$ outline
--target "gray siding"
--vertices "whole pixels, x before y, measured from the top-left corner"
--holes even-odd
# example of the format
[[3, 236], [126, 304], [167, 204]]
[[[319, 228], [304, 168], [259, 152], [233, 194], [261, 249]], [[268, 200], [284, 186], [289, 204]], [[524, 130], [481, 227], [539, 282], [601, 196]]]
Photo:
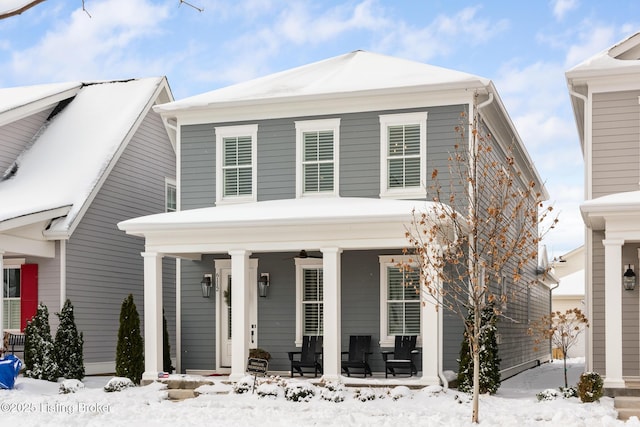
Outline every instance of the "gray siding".
[[593, 145], [592, 149], [593, 161], [593, 198], [620, 192], [638, 190], [640, 179], [640, 106], [638, 100], [640, 91], [628, 91], [597, 94], [593, 95]]
[[53, 108], [53, 107], [46, 110], [0, 127], [0, 175], [2, 175], [13, 163], [40, 129]]
[[[127, 147], [70, 239], [67, 246], [67, 294], [76, 308], [76, 323], [85, 336], [84, 359], [86, 363], [114, 361], [121, 302], [132, 293], [141, 319], [143, 315], [143, 259], [140, 254], [144, 249], [143, 239], [127, 235], [117, 229], [117, 222], [131, 218], [165, 211], [165, 177], [175, 178], [175, 155], [160, 119], [156, 113], [150, 111]], [[175, 314], [175, 260], [167, 260], [162, 264], [166, 267], [163, 273], [164, 283], [164, 302], [172, 345], [175, 350]]]

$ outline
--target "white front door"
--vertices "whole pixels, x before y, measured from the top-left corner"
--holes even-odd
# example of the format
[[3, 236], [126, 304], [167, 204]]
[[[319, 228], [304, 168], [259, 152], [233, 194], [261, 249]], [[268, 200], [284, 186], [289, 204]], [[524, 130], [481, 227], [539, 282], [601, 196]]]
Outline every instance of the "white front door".
[[[232, 298], [231, 283], [231, 260], [216, 260], [215, 264], [217, 284], [216, 301], [217, 318], [216, 361], [217, 369], [227, 369], [231, 367], [232, 345], [232, 334], [233, 328], [231, 318], [232, 320], [231, 302]], [[249, 348], [256, 348], [258, 344], [257, 311], [257, 258], [250, 260], [250, 282], [249, 303], [247, 307], [250, 319]]]

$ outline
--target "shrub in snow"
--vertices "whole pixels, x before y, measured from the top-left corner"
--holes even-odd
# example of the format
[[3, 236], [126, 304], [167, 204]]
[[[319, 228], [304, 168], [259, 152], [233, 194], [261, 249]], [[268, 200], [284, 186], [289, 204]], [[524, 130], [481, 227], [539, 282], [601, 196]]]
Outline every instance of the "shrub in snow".
[[257, 393], [259, 397], [266, 397], [277, 398], [279, 394], [280, 389], [277, 383], [269, 382], [265, 382], [258, 385], [256, 389], [256, 393]]
[[330, 382], [324, 383], [323, 381], [322, 386], [323, 386], [320, 390], [320, 399], [337, 403], [345, 401], [345, 392], [344, 385], [339, 382]]
[[35, 316], [29, 321], [25, 329], [25, 340], [24, 355], [25, 369], [24, 376], [36, 379], [44, 379], [50, 381], [56, 381], [58, 377], [58, 366], [55, 360], [55, 355], [53, 339], [50, 331], [48, 310], [46, 306], [41, 303], [38, 306]]
[[394, 400], [398, 400], [401, 398], [407, 397], [411, 397], [411, 391], [408, 387], [404, 386], [397, 386], [391, 390], [389, 394], [392, 399]]
[[76, 393], [77, 391], [85, 388], [84, 384], [80, 381], [76, 379], [66, 379], [59, 385], [59, 394], [65, 394]]
[[135, 384], [139, 384], [144, 370], [143, 342], [140, 329], [140, 319], [133, 299], [133, 295], [131, 293], [122, 303], [120, 315], [120, 321], [116, 353], [116, 375], [119, 377], [125, 377], [131, 379]]
[[118, 392], [127, 388], [135, 387], [135, 385], [131, 379], [124, 377], [114, 377], [108, 381], [104, 388], [104, 392]]
[[603, 395], [603, 381], [601, 376], [594, 372], [586, 372], [581, 374], [578, 385], [578, 394], [582, 402], [591, 402], [598, 401]]
[[370, 388], [365, 388], [367, 389], [356, 389], [354, 394], [354, 398], [363, 402], [375, 400], [376, 398], [376, 394], [374, 389]]
[[537, 400], [540, 401], [548, 401], [553, 400], [560, 396], [561, 394], [558, 390], [554, 389], [547, 389], [543, 391], [536, 394]]
[[[496, 334], [497, 330], [496, 326], [497, 318], [495, 314], [493, 304], [491, 304], [483, 309], [480, 320], [482, 331], [479, 338], [480, 352], [480, 377], [479, 379], [480, 393], [486, 393], [495, 394], [500, 386], [500, 364], [501, 360], [498, 356], [498, 347]], [[459, 362], [458, 381], [458, 390], [468, 393], [473, 391], [473, 360], [470, 349], [468, 338], [465, 333], [461, 346]], [[473, 316], [471, 308], [469, 314], [466, 320], [467, 324], [473, 325]]]
[[59, 376], [69, 379], [74, 379], [81, 380], [85, 374], [83, 359], [83, 335], [78, 330], [75, 323], [73, 308], [71, 301], [67, 299], [60, 313], [55, 313], [59, 318], [60, 323], [56, 332], [54, 347], [56, 360], [59, 370]]
[[430, 385], [432, 386], [428, 386], [423, 389], [423, 392], [427, 394], [427, 396], [435, 396], [446, 393], [446, 391], [442, 386], [436, 385]]
[[562, 394], [564, 398], [569, 398], [578, 397], [578, 391], [576, 387], [559, 387], [560, 391]]
[[237, 382], [233, 384], [233, 389], [234, 393], [238, 394], [242, 394], [247, 392], [251, 390], [254, 385], [254, 377], [250, 376], [245, 376]]
[[305, 382], [291, 382], [286, 385], [284, 392], [285, 398], [290, 401], [299, 402], [307, 402], [316, 394], [315, 388], [312, 384]]

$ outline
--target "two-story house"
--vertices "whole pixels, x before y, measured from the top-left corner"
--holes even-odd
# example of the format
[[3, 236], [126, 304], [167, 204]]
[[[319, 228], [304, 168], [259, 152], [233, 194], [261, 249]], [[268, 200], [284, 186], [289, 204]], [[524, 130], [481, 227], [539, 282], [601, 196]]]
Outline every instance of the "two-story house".
[[585, 246], [585, 289], [587, 309], [591, 325], [588, 331], [586, 357], [587, 369], [604, 375], [606, 388], [612, 390], [636, 386], [640, 377], [640, 294], [635, 283], [640, 261], [640, 32], [567, 71], [566, 77], [585, 162], [585, 201], [580, 207], [586, 227]]
[[[395, 335], [418, 335], [422, 384], [445, 383], [444, 370], [456, 371], [463, 331], [461, 320], [420, 301], [419, 295], [404, 288], [397, 264], [408, 244], [405, 234], [413, 209], [424, 210], [430, 205], [427, 189], [433, 168], [447, 169], [447, 160], [460, 136], [455, 132], [463, 113], [470, 114], [478, 93], [482, 120], [492, 134], [496, 153], [515, 143], [514, 154], [525, 178], [544, 188], [491, 81], [470, 74], [363, 51], [354, 52], [155, 107], [178, 143], [178, 212], [131, 219], [118, 225], [128, 233], [145, 237], [145, 377], [154, 379], [161, 364], [161, 353], [162, 259], [178, 257], [178, 365], [181, 372], [228, 372], [233, 380], [244, 375], [249, 348], [259, 347], [271, 352], [270, 370], [288, 371], [287, 352], [300, 346], [304, 335], [323, 335], [324, 378], [339, 378], [341, 371], [341, 351], [346, 350], [350, 335], [371, 335], [374, 343], [370, 360], [373, 371], [384, 371], [380, 349], [392, 347]], [[526, 335], [527, 320], [550, 311], [550, 288], [537, 280], [535, 262], [521, 272], [534, 285], [511, 306], [510, 319], [500, 323], [502, 368], [505, 376], [534, 365], [550, 351], [534, 351], [531, 338]]]
[[[20, 333], [35, 313], [39, 301], [48, 307], [53, 335], [58, 325], [58, 313], [67, 298], [72, 301], [77, 327], [84, 335], [84, 360], [86, 374], [114, 372], [116, 344], [121, 303], [129, 293], [133, 294], [139, 310], [143, 312], [142, 240], [118, 231], [116, 224], [127, 218], [175, 209], [175, 150], [159, 115], [151, 108], [156, 104], [173, 101], [166, 79], [162, 77], [113, 81], [60, 83], [0, 89], [0, 237], [0, 269], [3, 273], [3, 291], [0, 295], [0, 331]], [[170, 328], [175, 324], [174, 283], [175, 263], [168, 259], [164, 269], [167, 320]]]

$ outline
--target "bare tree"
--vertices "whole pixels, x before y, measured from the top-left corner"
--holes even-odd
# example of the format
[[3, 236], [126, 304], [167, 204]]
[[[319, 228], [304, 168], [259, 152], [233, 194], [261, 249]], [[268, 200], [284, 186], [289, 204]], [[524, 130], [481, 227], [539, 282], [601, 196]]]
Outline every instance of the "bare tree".
[[[46, 0], [24, 0], [21, 5], [12, 9], [8, 9], [6, 10], [0, 9], [0, 20], [8, 18], [14, 16], [19, 15], [28, 10], [45, 1]], [[198, 7], [191, 3], [184, 0], [178, 0], [180, 5], [184, 4], [200, 12], [204, 12], [204, 8]], [[82, 9], [90, 18], [91, 16], [85, 6], [85, 0], [81, 0], [82, 2]]]
[[551, 313], [532, 323], [528, 331], [530, 335], [534, 335], [536, 344], [550, 341], [552, 346], [562, 351], [564, 368], [564, 380], [565, 388], [568, 388], [567, 373], [567, 365], [566, 365], [568, 350], [575, 345], [582, 331], [589, 326], [588, 320], [584, 313], [578, 308], [569, 309], [564, 313], [557, 311]]
[[[544, 233], [539, 231], [540, 225], [552, 211], [551, 207], [543, 207], [543, 194], [534, 181], [525, 177], [513, 151], [516, 147], [503, 149], [493, 140], [479, 114], [476, 95], [472, 113], [461, 113], [460, 124], [456, 129], [459, 138], [448, 158], [448, 171], [433, 170], [430, 191], [433, 202], [426, 212], [414, 212], [412, 222], [406, 233], [411, 246], [406, 250], [416, 257], [410, 261], [420, 267], [422, 303], [431, 303], [438, 309], [448, 310], [462, 318], [473, 362], [473, 405], [472, 422], [478, 423], [478, 406], [480, 361], [480, 338], [483, 330], [491, 326], [481, 322], [483, 310], [491, 305], [496, 315], [504, 315], [503, 310], [510, 298], [526, 291], [535, 279], [539, 243]], [[441, 175], [445, 175], [448, 185], [442, 185]], [[553, 228], [557, 220], [553, 218], [548, 228]], [[408, 270], [412, 268], [408, 263], [400, 266]], [[472, 321], [464, 321], [470, 312]]]

